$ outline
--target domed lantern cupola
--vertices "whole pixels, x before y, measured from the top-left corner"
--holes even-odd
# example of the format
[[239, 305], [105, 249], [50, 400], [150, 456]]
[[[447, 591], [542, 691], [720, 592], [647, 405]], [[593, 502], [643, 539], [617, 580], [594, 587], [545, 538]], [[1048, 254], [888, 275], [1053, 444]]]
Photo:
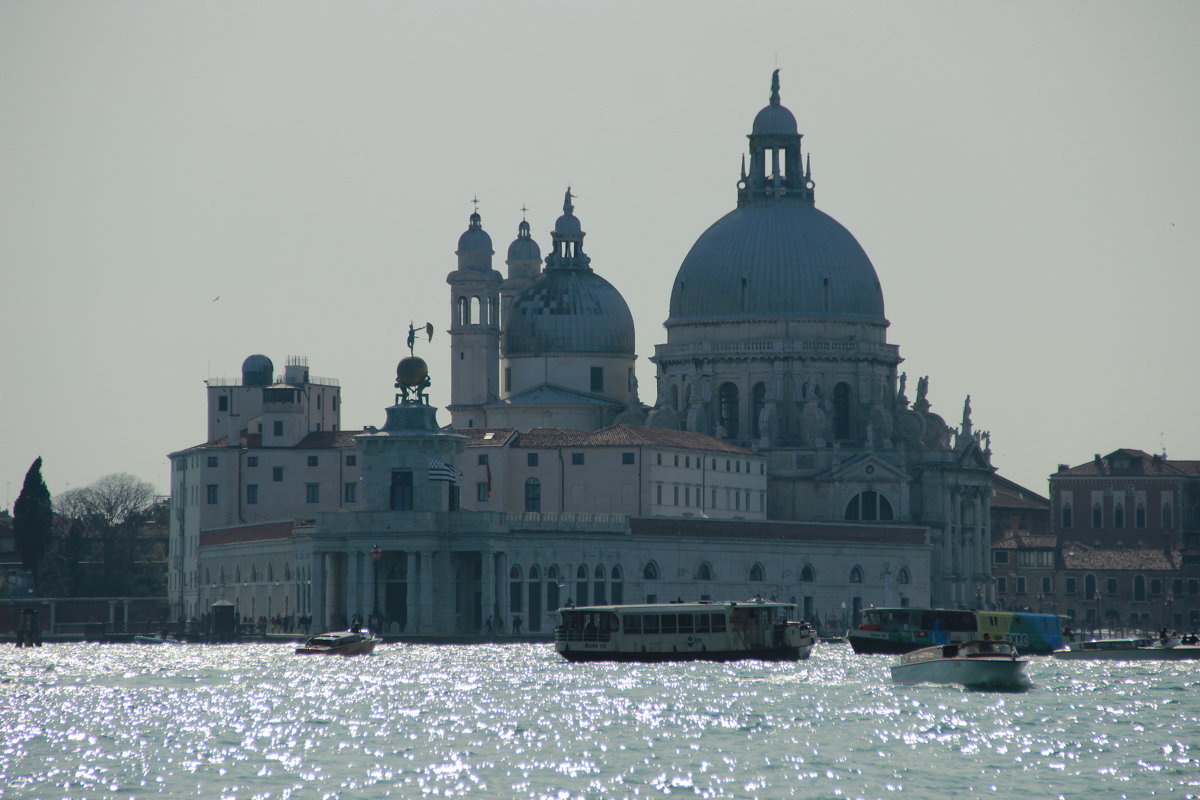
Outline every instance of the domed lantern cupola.
[[738, 207], [751, 203], [776, 202], [783, 200], [798, 200], [812, 204], [814, 197], [810, 168], [801, 169], [801, 138], [794, 115], [781, 104], [779, 89], [779, 69], [773, 72], [769, 104], [756, 115], [749, 138], [750, 148], [750, 164], [747, 172], [744, 162], [741, 178], [738, 184]]
[[546, 260], [547, 269], [579, 269], [590, 270], [590, 258], [583, 252], [582, 242], [585, 235], [578, 219], [573, 213], [574, 209], [570, 187], [565, 194], [562, 214], [556, 221], [555, 227], [552, 232], [553, 248]]

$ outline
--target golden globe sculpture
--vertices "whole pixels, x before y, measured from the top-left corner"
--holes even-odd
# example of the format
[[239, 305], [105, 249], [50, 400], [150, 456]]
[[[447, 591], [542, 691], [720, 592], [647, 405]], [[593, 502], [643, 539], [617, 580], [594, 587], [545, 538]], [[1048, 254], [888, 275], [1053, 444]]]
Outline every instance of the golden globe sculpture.
[[396, 387], [417, 387], [428, 378], [428, 366], [424, 359], [414, 356], [404, 357], [398, 364], [396, 371]]

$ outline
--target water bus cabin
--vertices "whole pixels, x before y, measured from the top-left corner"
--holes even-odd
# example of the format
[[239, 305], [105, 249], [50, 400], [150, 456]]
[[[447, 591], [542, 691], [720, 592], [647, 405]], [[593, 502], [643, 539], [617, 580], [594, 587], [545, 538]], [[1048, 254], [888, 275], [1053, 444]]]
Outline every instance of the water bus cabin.
[[1066, 618], [1055, 615], [1019, 612], [902, 607], [898, 608], [874, 608], [863, 610], [861, 626], [848, 632], [847, 636], [857, 654], [900, 654], [935, 645], [950, 644], [986, 638], [995, 641], [1008, 640], [1024, 653], [1049, 654], [1063, 646], [1062, 628]]
[[727, 660], [750, 659], [787, 660], [807, 659], [816, 641], [814, 630], [804, 622], [796, 621], [796, 604], [756, 599], [744, 602], [737, 601], [567, 607], [560, 609], [561, 623], [555, 630], [555, 649], [566, 659], [572, 661], [614, 660], [621, 661]]

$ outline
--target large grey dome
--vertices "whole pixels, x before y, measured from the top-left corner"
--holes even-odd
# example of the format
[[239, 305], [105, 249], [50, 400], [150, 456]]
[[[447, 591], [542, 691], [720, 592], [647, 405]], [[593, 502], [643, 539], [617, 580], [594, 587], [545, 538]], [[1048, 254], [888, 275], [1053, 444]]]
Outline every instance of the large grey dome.
[[878, 277], [866, 253], [849, 231], [831, 217], [804, 201], [744, 205], [721, 218], [700, 236], [678, 270], [671, 295], [669, 324], [709, 319], [747, 317], [842, 316], [884, 320], [884, 303]]
[[548, 269], [514, 299], [503, 336], [504, 356], [580, 353], [633, 355], [635, 346], [633, 318], [623, 297], [610, 283], [590, 270]]

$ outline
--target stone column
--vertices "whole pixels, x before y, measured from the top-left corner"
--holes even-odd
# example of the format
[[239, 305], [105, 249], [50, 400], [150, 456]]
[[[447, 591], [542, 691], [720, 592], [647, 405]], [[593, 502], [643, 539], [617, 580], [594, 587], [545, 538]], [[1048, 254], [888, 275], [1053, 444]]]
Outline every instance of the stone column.
[[419, 596], [419, 590], [421, 583], [419, 573], [420, 558], [416, 552], [410, 550], [405, 553], [406, 563], [406, 604], [407, 618], [404, 633], [415, 633], [420, 630], [421, 618]]
[[494, 604], [497, 614], [497, 620], [503, 622], [503, 632], [511, 632], [510, 610], [506, 601], [508, 596], [507, 590], [509, 566], [507, 552], [500, 552], [497, 556], [494, 566], [496, 579], [496, 592], [494, 598]]
[[362, 609], [363, 553], [359, 550], [353, 550], [346, 555], [348, 561], [347, 568], [346, 615], [348, 620], [356, 615], [360, 617], [360, 621], [365, 620]]
[[434, 559], [435, 551], [431, 550], [421, 552], [421, 576], [420, 597], [421, 619], [421, 633], [436, 634], [436, 624], [434, 588]]
[[495, 625], [494, 609], [495, 601], [495, 558], [488, 547], [481, 552], [481, 611], [484, 622], [483, 632], [487, 633], [487, 620], [491, 617], [493, 624], [493, 632]]
[[343, 591], [338, 573], [338, 566], [336, 562], [337, 555], [333, 553], [325, 553], [321, 556], [324, 562], [325, 582], [325, 605], [323, 611], [323, 624], [321, 628], [326, 630], [333, 626], [334, 619], [337, 613], [337, 602], [339, 594]]
[[314, 618], [311, 627], [324, 630], [324, 619], [320, 619], [320, 613], [324, 611], [324, 607], [326, 573], [323, 553], [314, 553], [310, 559], [310, 578], [309, 595], [306, 599], [306, 613]]

